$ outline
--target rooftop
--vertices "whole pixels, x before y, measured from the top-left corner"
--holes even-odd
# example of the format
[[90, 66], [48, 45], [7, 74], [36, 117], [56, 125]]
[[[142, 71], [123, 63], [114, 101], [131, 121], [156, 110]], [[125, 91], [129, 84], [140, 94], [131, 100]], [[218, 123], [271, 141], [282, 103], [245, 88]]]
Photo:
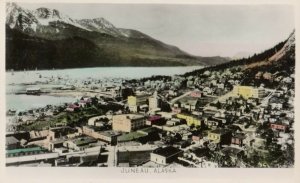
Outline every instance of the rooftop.
[[242, 133], [238, 133], [233, 136], [233, 137], [241, 139], [245, 139], [246, 137], [246, 135]]
[[144, 128], [137, 131], [147, 132], [145, 133], [150, 133], [159, 131], [159, 129], [157, 128], [151, 127], [147, 127], [149, 128]]
[[118, 141], [130, 141], [141, 137], [148, 136], [146, 135], [141, 133], [135, 132], [129, 132], [131, 133], [120, 135], [122, 136], [118, 136]]
[[228, 133], [230, 131], [226, 129], [221, 129], [220, 128], [210, 131], [210, 133], [214, 133], [223, 135], [224, 134]]
[[6, 137], [6, 145], [8, 145], [15, 144], [19, 142], [19, 140], [12, 136], [8, 136], [10, 137]]
[[10, 150], [6, 150], [6, 153], [9, 154], [23, 153], [30, 152], [45, 151], [45, 149], [43, 149], [40, 147], [34, 147], [30, 148], [23, 148]]
[[83, 137], [75, 139], [72, 141], [78, 146], [83, 146], [88, 144], [91, 143], [97, 142], [97, 140], [90, 137]]
[[108, 131], [102, 131], [99, 133], [105, 136], [109, 136], [109, 137], [121, 135], [121, 133], [116, 131], [110, 130]]
[[183, 151], [179, 149], [172, 146], [167, 146], [169, 147], [155, 149], [153, 152], [154, 153], [165, 157], [169, 157], [173, 155], [177, 154], [181, 152], [183, 152]]
[[236, 155], [244, 150], [232, 147], [225, 147], [225, 148], [221, 150], [222, 153], [232, 155]]
[[116, 118], [116, 117], [119, 118], [127, 118], [132, 120], [144, 118], [144, 116], [143, 115], [135, 114], [123, 114], [122, 115], [118, 115], [112, 116]]
[[147, 119], [150, 121], [153, 121], [161, 119], [162, 117], [158, 115], [153, 115], [155, 116], [151, 116]]

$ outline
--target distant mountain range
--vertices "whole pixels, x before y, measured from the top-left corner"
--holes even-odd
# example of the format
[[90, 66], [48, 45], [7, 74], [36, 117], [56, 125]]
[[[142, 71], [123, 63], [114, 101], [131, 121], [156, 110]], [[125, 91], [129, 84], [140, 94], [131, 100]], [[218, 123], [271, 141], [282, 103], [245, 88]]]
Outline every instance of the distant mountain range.
[[27, 69], [77, 68], [84, 67], [119, 66], [175, 66], [198, 65], [213, 65], [228, 62], [230, 58], [217, 57], [199, 57], [191, 55], [174, 46], [166, 44], [147, 35], [136, 30], [118, 28], [103, 18], [87, 19], [76, 20], [69, 17], [54, 9], [40, 8], [32, 11], [23, 8], [14, 3], [7, 3], [6, 10], [6, 69], [22, 70]]

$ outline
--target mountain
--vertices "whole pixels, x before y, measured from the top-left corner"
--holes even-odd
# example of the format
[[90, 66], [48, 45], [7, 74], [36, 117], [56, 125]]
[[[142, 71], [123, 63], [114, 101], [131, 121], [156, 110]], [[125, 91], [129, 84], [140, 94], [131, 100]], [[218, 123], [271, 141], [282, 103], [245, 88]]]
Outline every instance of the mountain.
[[[204, 72], [209, 71], [213, 71], [223, 73], [224, 71], [229, 69], [233, 72], [241, 72], [243, 76], [243, 80], [241, 84], [258, 86], [263, 83], [266, 86], [271, 87], [278, 86], [279, 80], [285, 77], [289, 77], [295, 73], [295, 29], [289, 36], [286, 40], [279, 43], [272, 48], [268, 49], [263, 52], [258, 54], [254, 54], [252, 57], [235, 60], [214, 66], [201, 69], [190, 72], [185, 74], [185, 76], [201, 76]], [[262, 75], [266, 74], [267, 78]]]
[[234, 56], [232, 56], [233, 61], [234, 60], [238, 59], [247, 58], [252, 55], [253, 55], [253, 53], [245, 51], [239, 51], [241, 52], [236, 52], [238, 53], [234, 54]]
[[135, 30], [118, 28], [103, 18], [87, 19], [75, 20], [57, 10], [42, 7], [35, 10], [27, 10], [14, 3], [7, 3], [6, 10], [6, 69], [13, 69], [17, 70], [30, 69], [74, 68], [79, 67], [119, 66], [173, 66], [196, 65], [214, 65], [217, 63], [227, 62], [228, 58], [216, 57], [196, 57], [185, 52], [174, 46], [166, 44], [147, 35], [139, 31]]

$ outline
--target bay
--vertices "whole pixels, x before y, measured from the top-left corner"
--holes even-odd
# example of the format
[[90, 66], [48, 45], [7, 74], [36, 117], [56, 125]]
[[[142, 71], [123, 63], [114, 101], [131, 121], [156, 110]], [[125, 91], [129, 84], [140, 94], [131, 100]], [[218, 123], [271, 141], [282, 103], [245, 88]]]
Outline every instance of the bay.
[[[54, 105], [58, 105], [75, 101], [75, 98], [69, 97], [63, 97], [40, 95], [42, 96], [22, 95], [16, 95], [12, 93], [20, 91], [27, 89], [25, 88], [36, 86], [34, 83], [39, 82], [43, 83], [52, 78], [62, 78], [66, 81], [71, 80], [75, 80], [84, 81], [89, 78], [99, 79], [110, 78], [138, 79], [145, 77], [150, 77], [156, 75], [164, 75], [169, 76], [178, 75], [198, 69], [203, 68], [202, 66], [188, 66], [186, 67], [109, 67], [87, 68], [72, 69], [50, 70], [21, 71], [13, 72], [6, 72], [6, 109], [25, 110], [39, 107], [43, 107], [49, 104]], [[42, 84], [38, 87], [42, 86], [44, 88], [51, 87], [46, 84]]]

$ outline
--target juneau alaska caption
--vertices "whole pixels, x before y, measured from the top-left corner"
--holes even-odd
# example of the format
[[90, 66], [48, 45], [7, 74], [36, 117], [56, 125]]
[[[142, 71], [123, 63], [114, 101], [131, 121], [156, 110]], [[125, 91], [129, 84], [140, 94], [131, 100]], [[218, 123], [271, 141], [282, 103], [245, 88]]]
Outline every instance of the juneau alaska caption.
[[6, 166], [21, 167], [122, 167], [122, 173], [164, 171], [174, 171], [178, 168], [294, 168], [294, 109], [295, 87], [295, 36], [294, 11], [292, 5], [230, 5], [140, 4], [72, 4], [6, 3], [6, 48], [6, 132], [5, 137], [6, 147]]

